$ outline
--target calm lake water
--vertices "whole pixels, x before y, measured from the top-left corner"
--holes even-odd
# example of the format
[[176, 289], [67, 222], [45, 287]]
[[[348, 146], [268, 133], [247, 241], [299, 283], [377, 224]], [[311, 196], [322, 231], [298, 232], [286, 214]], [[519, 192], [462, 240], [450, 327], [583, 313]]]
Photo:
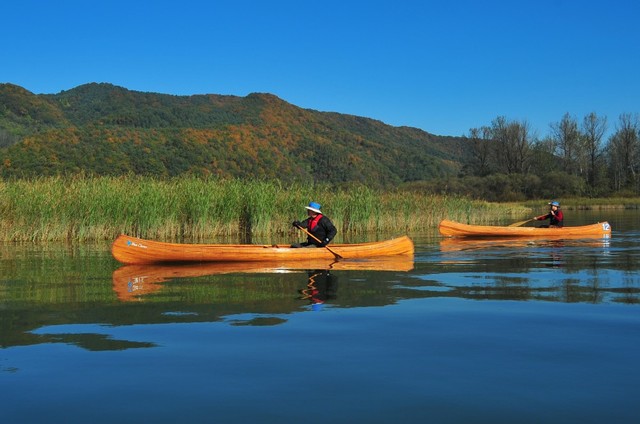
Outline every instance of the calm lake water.
[[214, 423], [634, 423], [638, 421], [640, 389], [640, 211], [570, 212], [572, 225], [608, 220], [614, 231], [608, 239], [455, 242], [430, 234], [412, 234], [417, 250], [414, 260], [342, 264], [295, 270], [202, 266], [172, 267], [122, 267], [110, 257], [109, 246], [0, 245], [0, 390], [2, 423]]

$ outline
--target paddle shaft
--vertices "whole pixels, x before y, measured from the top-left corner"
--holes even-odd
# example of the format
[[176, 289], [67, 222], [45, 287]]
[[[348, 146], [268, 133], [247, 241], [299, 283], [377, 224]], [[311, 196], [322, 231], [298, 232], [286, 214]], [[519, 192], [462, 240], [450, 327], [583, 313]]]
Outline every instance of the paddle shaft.
[[[300, 226], [295, 226], [298, 228], [304, 231], [307, 235], [311, 237], [319, 243], [323, 244], [322, 243], [319, 239], [309, 232], [304, 228]], [[324, 247], [329, 251], [338, 259], [342, 259], [344, 258], [329, 248], [329, 247], [325, 245], [322, 247]]]
[[532, 218], [527, 220], [514, 223], [509, 225], [510, 227], [517, 226], [521, 226], [531, 221], [537, 220], [535, 219], [537, 218]]

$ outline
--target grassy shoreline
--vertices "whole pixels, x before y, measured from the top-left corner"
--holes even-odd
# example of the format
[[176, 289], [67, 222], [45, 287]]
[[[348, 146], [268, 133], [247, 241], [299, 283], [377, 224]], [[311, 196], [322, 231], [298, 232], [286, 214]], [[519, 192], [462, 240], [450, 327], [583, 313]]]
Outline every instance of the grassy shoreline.
[[486, 223], [496, 220], [497, 215], [506, 219], [517, 219], [540, 207], [540, 202], [497, 204], [463, 198], [402, 191], [379, 192], [363, 186], [340, 189], [322, 185], [287, 185], [271, 181], [225, 180], [187, 176], [164, 180], [148, 177], [131, 176], [115, 177], [77, 177], [46, 177], [29, 180], [0, 181], [0, 241], [31, 241], [29, 242], [111, 240], [121, 233], [169, 241], [188, 241], [197, 242], [218, 237], [235, 237], [247, 241], [254, 237], [282, 237], [296, 234], [290, 223], [305, 216], [304, 206], [311, 200], [321, 202], [324, 211], [339, 229], [338, 242], [343, 236], [370, 233], [400, 234], [434, 229], [442, 218], [465, 222]]

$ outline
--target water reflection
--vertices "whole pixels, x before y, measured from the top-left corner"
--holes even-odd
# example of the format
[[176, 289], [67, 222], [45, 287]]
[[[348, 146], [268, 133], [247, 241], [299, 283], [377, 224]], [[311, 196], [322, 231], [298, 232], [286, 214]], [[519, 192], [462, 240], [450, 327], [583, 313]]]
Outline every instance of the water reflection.
[[338, 277], [332, 274], [329, 270], [323, 269], [311, 271], [308, 272], [308, 280], [306, 288], [300, 290], [301, 300], [308, 300], [313, 311], [321, 311], [326, 301], [338, 298], [337, 297], [338, 283]]
[[615, 221], [616, 230], [610, 239], [571, 238], [536, 240], [488, 239], [472, 240], [446, 239], [430, 234], [413, 237], [416, 242], [416, 256], [367, 261], [311, 261], [288, 263], [203, 264], [176, 266], [120, 266], [111, 257], [107, 246], [48, 246], [12, 245], [0, 246], [0, 347], [34, 345], [52, 343], [78, 346], [88, 350], [116, 350], [150, 346], [146, 338], [122, 334], [122, 330], [136, 325], [213, 322], [250, 326], [274, 326], [290, 320], [292, 314], [310, 311], [316, 305], [324, 305], [324, 313], [349, 308], [372, 308], [396, 304], [403, 300], [430, 299], [434, 305], [439, 299], [466, 300], [544, 301], [549, 302], [640, 305], [640, 231], [637, 213]]
[[562, 236], [564, 237], [528, 238], [516, 238], [512, 237], [492, 238], [444, 238], [440, 240], [439, 244], [441, 252], [482, 249], [501, 248], [519, 249], [525, 247], [566, 247], [570, 246], [607, 248], [610, 244], [611, 238], [609, 237], [586, 238], [583, 236]]
[[309, 290], [315, 285], [325, 286], [327, 281], [334, 277], [329, 271], [390, 271], [407, 272], [413, 269], [414, 261], [412, 256], [398, 256], [369, 260], [344, 260], [340, 261], [326, 260], [299, 261], [283, 262], [207, 263], [172, 265], [125, 265], [115, 270], [112, 275], [113, 289], [119, 300], [126, 302], [133, 301], [143, 301], [146, 296], [161, 290], [166, 282], [181, 278], [189, 278], [229, 274], [277, 274], [309, 272], [307, 286]]
[[39, 338], [39, 343], [59, 343], [76, 346], [91, 351], [113, 351], [137, 348], [149, 348], [158, 346], [154, 343], [115, 339], [109, 334], [94, 333], [94, 326], [79, 326], [78, 332], [71, 332], [65, 325], [63, 329], [56, 326], [42, 328], [34, 332]]
[[[517, 244], [505, 241], [451, 247], [429, 233], [416, 238], [416, 260], [404, 265], [379, 266], [345, 263], [302, 264], [296, 269], [258, 264], [238, 268], [212, 267], [119, 267], [105, 248], [89, 250], [34, 249], [29, 245], [0, 246], [0, 375], [3, 384], [3, 422], [69, 422], [83, 422], [152, 421], [164, 422], [193, 421], [252, 422], [300, 420], [300, 410], [291, 406], [309, 404], [309, 393], [327, 395], [313, 400], [315, 404], [331, 405], [304, 417], [306, 421], [325, 422], [341, 417], [356, 422], [393, 422], [401, 413], [404, 422], [424, 422], [426, 413], [435, 422], [520, 422], [524, 416], [531, 422], [557, 422], [559, 416], [570, 422], [634, 422], [639, 374], [637, 360], [640, 320], [637, 309], [640, 296], [640, 232], [637, 212], [625, 230], [618, 219], [612, 239], [594, 243], [572, 240]], [[322, 313], [311, 312], [315, 299], [324, 300]], [[505, 413], [505, 393], [509, 393], [509, 408]]]
[[[419, 276], [426, 284], [420, 289], [437, 295], [483, 300], [517, 300], [526, 301], [537, 300], [572, 303], [617, 303], [636, 304], [640, 302], [640, 281], [637, 274], [638, 251], [634, 252], [638, 241], [630, 240], [625, 234], [614, 238], [595, 238], [573, 237], [534, 239], [494, 238], [471, 239], [465, 238], [443, 238], [437, 241], [438, 261], [433, 272]], [[637, 270], [635, 274], [629, 274], [625, 268]]]

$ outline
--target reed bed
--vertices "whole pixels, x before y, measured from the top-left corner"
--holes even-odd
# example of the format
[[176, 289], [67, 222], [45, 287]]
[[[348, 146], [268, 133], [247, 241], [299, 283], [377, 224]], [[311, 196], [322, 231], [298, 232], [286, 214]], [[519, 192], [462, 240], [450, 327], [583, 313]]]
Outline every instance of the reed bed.
[[379, 191], [363, 186], [340, 189], [326, 185], [283, 184], [277, 181], [270, 181], [205, 178], [186, 176], [170, 179], [134, 176], [110, 177], [48, 177], [0, 182], [0, 240], [25, 242], [111, 240], [121, 233], [162, 240], [199, 242], [226, 237], [249, 241], [254, 237], [281, 238], [297, 233], [290, 223], [295, 219], [303, 219], [306, 215], [304, 207], [311, 201], [318, 201], [339, 230], [338, 242], [347, 235], [376, 233], [403, 234], [434, 229], [442, 218], [447, 218], [465, 222], [484, 223], [494, 220], [497, 215], [508, 218], [521, 216], [529, 209], [519, 205], [494, 204], [457, 197], [451, 197], [407, 191]]

